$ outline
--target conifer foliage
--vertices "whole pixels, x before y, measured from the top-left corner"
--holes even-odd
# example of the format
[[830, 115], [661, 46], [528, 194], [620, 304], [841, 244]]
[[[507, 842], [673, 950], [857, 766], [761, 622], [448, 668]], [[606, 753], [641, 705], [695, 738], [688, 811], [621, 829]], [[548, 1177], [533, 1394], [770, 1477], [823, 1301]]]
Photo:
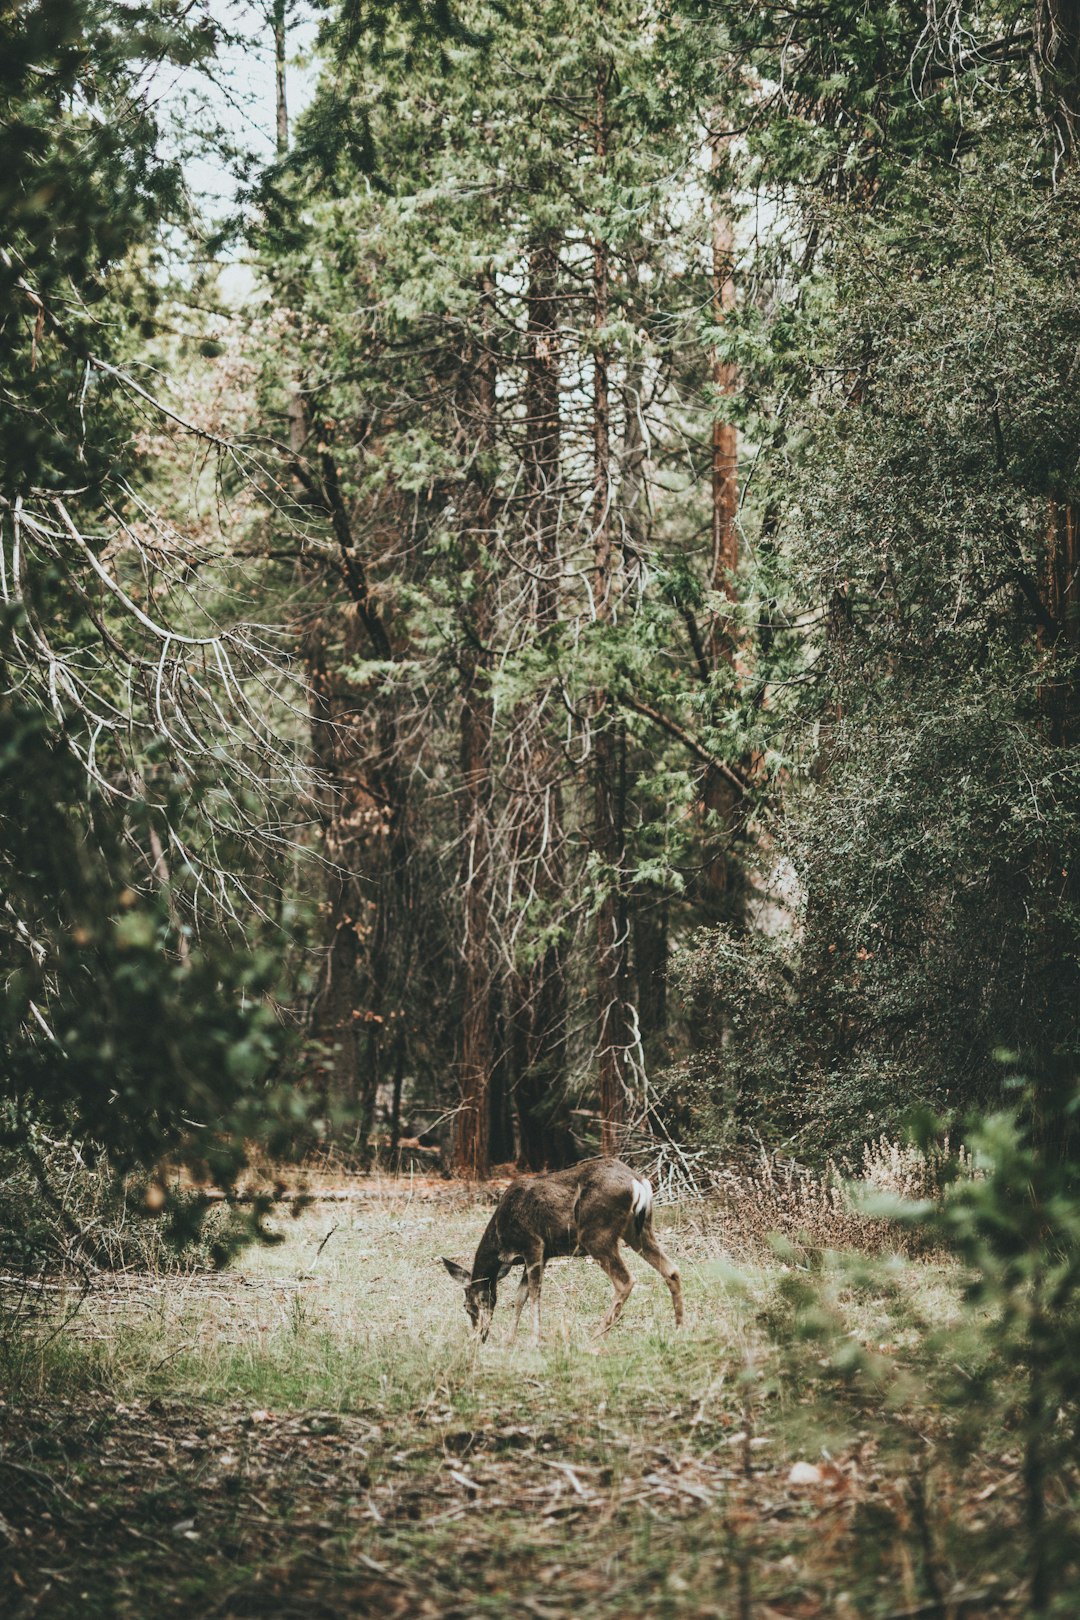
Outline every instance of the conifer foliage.
[[[701, 876], [703, 815], [710, 840], [730, 844], [738, 817], [699, 808], [706, 769], [746, 790], [731, 718], [736, 671], [715, 649], [733, 631], [734, 586], [711, 565], [709, 360], [699, 339], [713, 274], [714, 197], [703, 106], [673, 23], [621, 3], [590, 9], [561, 3], [470, 14], [468, 37], [418, 35], [408, 21], [331, 37], [340, 65], [299, 129], [291, 173], [281, 180], [296, 247], [275, 253], [274, 285], [291, 306], [298, 343], [285, 376], [272, 361], [267, 407], [281, 419], [298, 399], [303, 418], [291, 470], [299, 513], [322, 512], [335, 549], [306, 575], [305, 611], [318, 705], [312, 724], [340, 785], [324, 834], [338, 867], [326, 902], [334, 940], [316, 1015], [341, 1089], [358, 1097], [367, 1133], [379, 1088], [402, 1062], [415, 1078], [447, 1059], [457, 1072], [454, 1160], [476, 1174], [494, 1158], [555, 1166], [576, 1151], [571, 1126], [610, 1150], [653, 1109], [646, 1065], [667, 1047], [663, 986], [671, 904], [716, 906]], [[361, 154], [322, 137], [338, 120], [371, 133]]]

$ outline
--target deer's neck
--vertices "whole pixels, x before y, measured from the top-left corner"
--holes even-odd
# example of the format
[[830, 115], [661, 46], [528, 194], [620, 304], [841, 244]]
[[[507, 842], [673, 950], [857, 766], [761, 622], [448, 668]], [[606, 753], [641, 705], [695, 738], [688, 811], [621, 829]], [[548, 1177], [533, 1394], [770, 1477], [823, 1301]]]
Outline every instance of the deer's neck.
[[501, 1259], [500, 1246], [494, 1215], [481, 1239], [474, 1258], [472, 1277], [474, 1281], [484, 1278], [497, 1279]]

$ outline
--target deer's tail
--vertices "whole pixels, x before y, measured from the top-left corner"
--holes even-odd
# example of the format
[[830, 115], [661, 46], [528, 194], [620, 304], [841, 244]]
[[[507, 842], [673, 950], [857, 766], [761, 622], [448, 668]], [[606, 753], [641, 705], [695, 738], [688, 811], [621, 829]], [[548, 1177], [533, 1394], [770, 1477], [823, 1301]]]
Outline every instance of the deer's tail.
[[637, 1236], [640, 1237], [645, 1224], [651, 1215], [653, 1200], [653, 1191], [650, 1182], [645, 1178], [635, 1177], [633, 1181], [633, 1195], [632, 1212]]

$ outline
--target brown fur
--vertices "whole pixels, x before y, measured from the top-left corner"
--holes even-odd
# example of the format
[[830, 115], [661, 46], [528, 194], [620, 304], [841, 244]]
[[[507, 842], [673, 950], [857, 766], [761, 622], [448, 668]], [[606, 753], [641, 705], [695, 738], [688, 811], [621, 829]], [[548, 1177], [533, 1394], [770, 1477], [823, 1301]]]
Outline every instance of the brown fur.
[[504, 1192], [478, 1245], [471, 1273], [450, 1261], [443, 1261], [450, 1273], [466, 1285], [466, 1306], [473, 1322], [485, 1339], [496, 1300], [498, 1282], [517, 1262], [523, 1264], [523, 1275], [514, 1302], [513, 1343], [526, 1296], [531, 1300], [534, 1342], [539, 1340], [539, 1305], [544, 1266], [550, 1258], [585, 1254], [594, 1258], [611, 1280], [615, 1298], [598, 1332], [605, 1333], [620, 1316], [634, 1284], [620, 1253], [619, 1242], [626, 1243], [663, 1276], [671, 1294], [677, 1326], [682, 1322], [682, 1293], [678, 1270], [660, 1246], [653, 1230], [651, 1208], [642, 1215], [634, 1216], [635, 1181], [644, 1180], [618, 1159], [603, 1157], [583, 1162], [567, 1170], [518, 1179]]

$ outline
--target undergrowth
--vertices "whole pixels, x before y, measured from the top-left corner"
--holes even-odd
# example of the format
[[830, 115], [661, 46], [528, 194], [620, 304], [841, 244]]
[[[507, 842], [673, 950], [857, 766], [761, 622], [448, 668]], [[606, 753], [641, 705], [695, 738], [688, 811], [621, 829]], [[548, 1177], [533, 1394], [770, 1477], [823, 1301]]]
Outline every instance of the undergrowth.
[[[762, 1148], [755, 1156], [731, 1164], [707, 1154], [684, 1155], [681, 1181], [670, 1155], [662, 1156], [659, 1180], [686, 1185], [714, 1205], [713, 1223], [729, 1252], [744, 1259], [771, 1254], [777, 1237], [809, 1253], [821, 1249], [879, 1254], [928, 1255], [934, 1242], [925, 1227], [896, 1219], [895, 1205], [940, 1201], [947, 1185], [976, 1178], [980, 1173], [965, 1145], [953, 1146], [948, 1137], [923, 1147], [881, 1135], [866, 1143], [854, 1160], [828, 1160], [823, 1167], [812, 1167]], [[895, 1206], [886, 1213], [881, 1205]]]

